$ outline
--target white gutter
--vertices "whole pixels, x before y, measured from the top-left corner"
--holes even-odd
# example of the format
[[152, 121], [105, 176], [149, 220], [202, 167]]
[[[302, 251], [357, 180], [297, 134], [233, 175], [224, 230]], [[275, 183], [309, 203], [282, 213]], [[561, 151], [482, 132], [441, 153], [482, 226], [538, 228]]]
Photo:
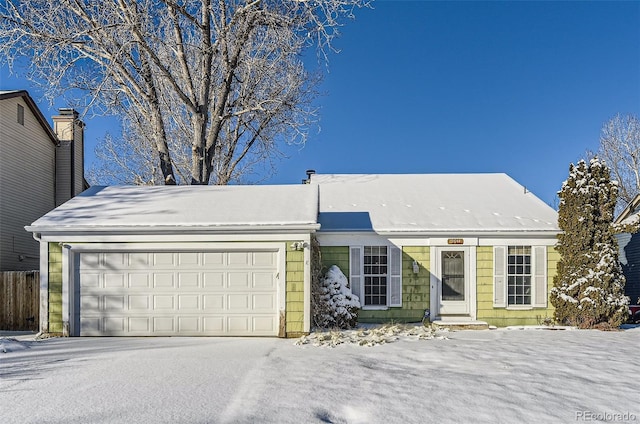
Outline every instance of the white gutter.
[[242, 233], [271, 232], [275, 233], [309, 231], [316, 231], [320, 228], [320, 224], [315, 223], [285, 224], [249, 225], [219, 225], [185, 226], [175, 225], [167, 226], [159, 225], [113, 226], [61, 226], [57, 225], [35, 226], [25, 226], [26, 230], [39, 235], [40, 238], [43, 233], [49, 234], [56, 233], [61, 233], [70, 234], [74, 233], [111, 234], [115, 233], [120, 234], [163, 234], [176, 232], [181, 233], [213, 234], [216, 233]]

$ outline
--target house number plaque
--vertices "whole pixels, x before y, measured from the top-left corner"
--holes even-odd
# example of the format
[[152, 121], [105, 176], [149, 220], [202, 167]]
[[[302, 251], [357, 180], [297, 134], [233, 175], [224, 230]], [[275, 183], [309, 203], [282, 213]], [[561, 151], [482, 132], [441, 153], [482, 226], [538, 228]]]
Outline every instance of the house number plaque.
[[448, 239], [447, 242], [449, 244], [464, 244], [464, 239], [456, 238], [452, 239]]

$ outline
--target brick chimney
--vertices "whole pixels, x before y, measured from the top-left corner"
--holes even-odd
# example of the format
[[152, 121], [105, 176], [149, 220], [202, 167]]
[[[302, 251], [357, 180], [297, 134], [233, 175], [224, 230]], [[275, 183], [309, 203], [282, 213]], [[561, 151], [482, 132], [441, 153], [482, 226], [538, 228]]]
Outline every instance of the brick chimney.
[[53, 117], [53, 129], [60, 143], [56, 150], [56, 206], [60, 205], [83, 191], [85, 187], [84, 182], [84, 129], [85, 125], [78, 117], [78, 112], [70, 108], [61, 108], [58, 115]]

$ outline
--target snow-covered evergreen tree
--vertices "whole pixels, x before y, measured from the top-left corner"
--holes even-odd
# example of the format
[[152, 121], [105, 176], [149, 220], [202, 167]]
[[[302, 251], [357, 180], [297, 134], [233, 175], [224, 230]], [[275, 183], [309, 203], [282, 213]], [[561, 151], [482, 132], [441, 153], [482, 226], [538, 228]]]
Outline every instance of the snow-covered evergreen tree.
[[348, 329], [357, 326], [357, 316], [360, 305], [358, 297], [352, 293], [348, 285], [347, 279], [338, 266], [332, 265], [321, 280], [319, 301], [322, 305], [318, 309], [318, 313], [315, 318], [317, 325], [324, 328], [337, 328]]
[[564, 182], [560, 192], [559, 219], [560, 234], [557, 248], [561, 256], [554, 281], [551, 297], [551, 302], [555, 308], [555, 318], [559, 323], [588, 328], [605, 323], [613, 327], [619, 326], [628, 316], [628, 299], [624, 294], [625, 279], [618, 258], [618, 245], [614, 236], [612, 224], [618, 189], [616, 182], [611, 181], [609, 168], [596, 157], [587, 164], [584, 160], [570, 166], [568, 179]]

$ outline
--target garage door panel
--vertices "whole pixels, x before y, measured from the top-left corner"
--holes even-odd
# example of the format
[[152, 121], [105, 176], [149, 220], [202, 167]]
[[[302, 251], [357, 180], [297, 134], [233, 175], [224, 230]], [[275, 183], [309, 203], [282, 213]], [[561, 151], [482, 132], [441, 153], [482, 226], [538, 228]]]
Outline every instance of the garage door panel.
[[251, 319], [247, 316], [231, 316], [227, 318], [228, 327], [228, 331], [238, 334], [244, 334], [249, 333], [250, 329], [249, 323]]
[[150, 278], [149, 274], [145, 273], [130, 273], [128, 276], [129, 282], [128, 287], [132, 289], [146, 289], [150, 288]]
[[223, 334], [226, 332], [225, 321], [225, 316], [205, 316], [203, 319], [203, 331], [206, 333]]
[[178, 274], [178, 284], [180, 288], [195, 288], [199, 287], [200, 273], [193, 273], [183, 272]]
[[253, 331], [263, 333], [271, 333], [277, 330], [277, 325], [276, 321], [273, 316], [252, 316]]
[[96, 288], [100, 287], [101, 281], [101, 274], [95, 273], [97, 274], [91, 273], [85, 273], [87, 274], [83, 274], [80, 284], [82, 288]]
[[154, 267], [173, 266], [174, 266], [175, 263], [174, 258], [174, 254], [172, 253], [153, 253], [152, 255], [153, 259], [152, 263]]
[[126, 323], [128, 318], [122, 317], [107, 317], [102, 319], [103, 327], [103, 331], [110, 333], [120, 334], [124, 333], [127, 328]]
[[108, 253], [102, 253], [102, 263], [103, 267], [107, 268], [116, 269], [123, 269], [128, 268], [129, 261], [127, 253], [115, 252]]
[[153, 273], [154, 288], [174, 288], [174, 277], [173, 273]]
[[252, 265], [259, 267], [275, 267], [277, 263], [277, 256], [275, 252], [253, 252], [253, 256]]
[[250, 296], [247, 294], [235, 294], [227, 296], [227, 310], [231, 310], [241, 312], [247, 312], [250, 308]]
[[135, 252], [128, 255], [128, 260], [129, 268], [136, 269], [147, 268], [151, 265], [150, 260], [150, 255], [147, 253], [139, 253]]
[[151, 323], [149, 317], [133, 317], [128, 319], [129, 329], [130, 332], [136, 332], [144, 334], [145, 333], [149, 333], [151, 329]]
[[221, 266], [225, 264], [225, 259], [226, 255], [222, 252], [204, 252], [203, 255], [203, 266]]
[[125, 288], [125, 275], [122, 273], [104, 273], [104, 288]]
[[268, 294], [252, 294], [252, 308], [254, 311], [267, 312], [275, 312], [276, 308], [275, 302], [276, 302], [275, 296], [267, 293]]
[[224, 310], [224, 300], [225, 296], [222, 294], [214, 294], [210, 295], [203, 295], [203, 309], [206, 311], [219, 311]]
[[232, 267], [249, 267], [251, 264], [251, 252], [229, 252], [227, 258], [228, 256], [228, 264]]
[[101, 264], [100, 257], [102, 256], [98, 253], [83, 253], [80, 257], [80, 259], [78, 264], [80, 269], [99, 269]]
[[165, 317], [159, 316], [161, 317], [153, 317], [153, 333], [175, 333], [176, 328], [174, 324], [174, 317]]
[[182, 316], [178, 318], [178, 331], [182, 333], [198, 333], [200, 329], [200, 321], [199, 317], [186, 317]]
[[187, 312], [191, 311], [198, 312], [199, 308], [199, 295], [178, 295], [178, 307], [179, 311], [183, 312]]
[[231, 272], [233, 273], [228, 273], [227, 277], [228, 283], [228, 287], [231, 289], [246, 289], [250, 287], [249, 283], [250, 279], [250, 274], [247, 272]]
[[174, 295], [155, 295], [154, 298], [154, 310], [174, 310]]
[[99, 313], [100, 309], [100, 296], [96, 295], [82, 295], [80, 299], [80, 306], [82, 310], [91, 313]]
[[91, 318], [81, 318], [80, 323], [81, 331], [81, 335], [86, 335], [90, 336], [95, 335], [100, 335], [101, 327], [100, 323], [101, 319], [97, 317]]
[[276, 288], [276, 282], [275, 275], [271, 272], [255, 272], [252, 274], [253, 280], [252, 287], [256, 289], [272, 290]]
[[191, 269], [197, 267], [201, 265], [201, 253], [193, 252], [185, 252], [177, 254], [177, 267], [180, 269]]
[[128, 300], [129, 310], [142, 311], [148, 311], [150, 308], [149, 296], [145, 295], [129, 295]]
[[203, 272], [203, 289], [223, 289], [225, 286], [225, 272]]
[[278, 334], [278, 314], [277, 309], [278, 275], [277, 252], [234, 251], [234, 252], [114, 252], [101, 254], [81, 253], [76, 261], [79, 291], [78, 314], [81, 335], [145, 336], [152, 335], [259, 335], [272, 336]]
[[103, 297], [104, 306], [104, 310], [108, 312], [125, 312], [125, 296], [121, 295], [108, 295]]

